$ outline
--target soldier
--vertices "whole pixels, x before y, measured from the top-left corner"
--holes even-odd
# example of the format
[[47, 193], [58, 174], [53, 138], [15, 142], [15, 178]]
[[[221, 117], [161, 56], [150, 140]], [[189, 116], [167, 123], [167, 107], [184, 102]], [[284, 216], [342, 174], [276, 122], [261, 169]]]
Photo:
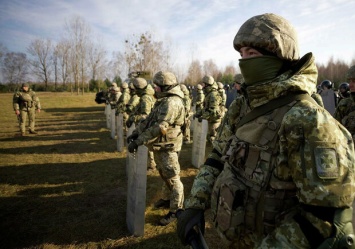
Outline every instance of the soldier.
[[[128, 120], [127, 108], [127, 104], [128, 104], [131, 97], [130, 95], [130, 91], [128, 87], [128, 83], [127, 82], [123, 82], [121, 86], [121, 93], [120, 97], [117, 102], [116, 112], [116, 116], [118, 116], [120, 112], [123, 116], [123, 122], [124, 126], [126, 125], [126, 121]], [[124, 131], [127, 132], [127, 128], [125, 126]]]
[[226, 104], [227, 98], [226, 91], [225, 91], [223, 83], [219, 82], [217, 83], [218, 85], [218, 93], [220, 94], [221, 100], [220, 108], [221, 110], [221, 117], [222, 119], [226, 111]]
[[181, 89], [184, 94], [184, 98], [185, 112], [186, 115], [185, 120], [185, 125], [183, 129], [183, 140], [184, 144], [189, 144], [191, 143], [191, 139], [190, 124], [191, 126], [190, 114], [192, 102], [188, 88], [183, 84], [181, 84]]
[[[136, 93], [136, 90], [133, 83], [131, 83], [133, 82], [129, 83], [130, 93], [131, 96], [126, 108], [126, 109], [128, 116], [129, 117], [133, 112], [138, 104], [139, 104], [140, 98]], [[127, 119], [126, 123], [127, 127], [130, 127], [132, 125]]]
[[337, 103], [337, 99], [338, 99], [337, 95], [332, 88], [333, 87], [333, 83], [329, 80], [323, 80], [321, 84], [321, 92], [319, 93], [321, 96], [324, 107], [329, 113], [334, 114]]
[[108, 91], [108, 92], [107, 96], [108, 100], [109, 105], [110, 103], [111, 109], [116, 109], [117, 105], [117, 103], [121, 95], [121, 91], [120, 90], [117, 86], [117, 83], [113, 82], [111, 86]]
[[350, 97], [348, 98], [343, 99], [339, 104], [337, 110], [337, 112], [335, 113], [337, 120], [341, 121], [341, 122], [347, 129], [351, 134], [353, 138], [354, 141], [355, 139], [355, 65], [352, 65], [348, 71], [346, 76], [349, 83], [349, 85]]
[[139, 125], [145, 128], [138, 134], [136, 129], [129, 138], [134, 140], [128, 145], [128, 149], [131, 153], [135, 151], [139, 145], [151, 143], [154, 149], [154, 156], [157, 162], [157, 167], [164, 182], [163, 189], [163, 198], [156, 203], [156, 207], [169, 204], [170, 210], [158, 223], [164, 226], [176, 219], [176, 210], [182, 208], [184, 199], [183, 186], [179, 175], [180, 171], [180, 167], [178, 159], [178, 154], [181, 149], [183, 137], [181, 128], [184, 124], [185, 117], [184, 96], [176, 77], [173, 73], [160, 71], [154, 75], [153, 81], [156, 86], [155, 90], [158, 100], [153, 110], [143, 123]]
[[339, 102], [335, 111], [334, 116], [339, 122], [342, 122], [342, 120], [347, 114], [347, 109], [349, 108], [347, 107], [352, 105], [353, 100], [351, 97], [349, 85], [348, 83], [342, 83], [339, 87], [339, 95], [340, 97]]
[[222, 100], [217, 90], [218, 87], [212, 76], [203, 76], [202, 83], [205, 94], [204, 105], [201, 116], [199, 117], [199, 121], [202, 121], [202, 119], [206, 119], [208, 122], [208, 139], [211, 143], [215, 139], [216, 133], [221, 121], [222, 116], [220, 108]]
[[203, 88], [201, 84], [198, 84], [197, 87], [197, 92], [195, 100], [195, 103], [196, 109], [194, 117], [200, 117], [202, 115], [202, 111], [203, 109], [205, 96], [203, 90]]
[[316, 88], [317, 70], [312, 52], [300, 58], [296, 32], [289, 22], [282, 17], [274, 14], [264, 14], [250, 18], [240, 28], [233, 41], [234, 48], [241, 54], [239, 65], [245, 80], [243, 87], [251, 110], [246, 114], [237, 109], [236, 121], [234, 127], [223, 148], [216, 146], [200, 170], [194, 181], [189, 198], [185, 202], [185, 211], [179, 212], [177, 231], [182, 242], [186, 245], [193, 234], [195, 226], [200, 226], [203, 231], [204, 210], [211, 207], [214, 224], [219, 234], [231, 248], [353, 248], [354, 239], [352, 223], [352, 207], [355, 191], [354, 166], [354, 145], [349, 132], [332, 117], [330, 113], [316, 103], [310, 96]]
[[[127, 127], [129, 127], [134, 123], [139, 129], [139, 123], [145, 120], [152, 110], [156, 101], [156, 99], [154, 96], [155, 93], [153, 87], [143, 78], [138, 77], [133, 79], [133, 84], [136, 90], [137, 95], [140, 97], [140, 100], [134, 111], [130, 115], [126, 123]], [[148, 171], [153, 171], [156, 169], [156, 165], [153, 152], [151, 146], [148, 146]], [[143, 131], [138, 131], [141, 132]]]
[[35, 111], [37, 110], [38, 113], [40, 113], [41, 107], [39, 99], [36, 95], [36, 93], [30, 89], [28, 83], [23, 83], [21, 89], [14, 94], [13, 99], [13, 108], [18, 119], [20, 128], [21, 136], [25, 136], [26, 132], [26, 122], [27, 116], [29, 119], [29, 133], [34, 134], [38, 134], [35, 130]]

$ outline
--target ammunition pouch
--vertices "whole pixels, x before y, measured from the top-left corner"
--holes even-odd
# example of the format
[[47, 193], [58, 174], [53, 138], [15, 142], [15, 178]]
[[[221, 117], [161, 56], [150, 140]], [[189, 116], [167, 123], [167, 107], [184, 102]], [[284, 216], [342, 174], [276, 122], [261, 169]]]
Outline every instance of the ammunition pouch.
[[160, 150], [173, 150], [175, 147], [175, 143], [178, 137], [178, 136], [182, 134], [181, 126], [175, 126], [173, 127], [169, 127], [166, 131], [165, 135], [163, 135], [159, 138], [158, 142], [152, 144], [153, 148], [153, 150], [159, 151]]

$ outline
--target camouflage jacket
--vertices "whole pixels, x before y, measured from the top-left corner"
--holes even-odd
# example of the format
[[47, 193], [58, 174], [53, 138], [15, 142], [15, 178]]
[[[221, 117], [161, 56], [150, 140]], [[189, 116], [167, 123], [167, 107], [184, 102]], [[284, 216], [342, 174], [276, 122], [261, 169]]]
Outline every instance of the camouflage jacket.
[[129, 91], [129, 89], [123, 89], [122, 93], [120, 97], [117, 102], [117, 110], [119, 113], [123, 113], [127, 111], [127, 104], [128, 104], [131, 97]]
[[140, 123], [136, 130], [132, 133], [138, 133], [139, 136], [136, 141], [138, 145], [147, 144], [151, 144], [164, 143], [168, 142], [174, 144], [173, 149], [175, 151], [180, 151], [182, 143], [182, 136], [181, 127], [185, 121], [185, 108], [183, 100], [183, 94], [179, 87], [174, 87], [173, 90], [168, 90], [172, 93], [167, 96], [159, 99], [158, 99], [154, 106], [152, 111], [144, 121]]
[[227, 98], [226, 93], [224, 89], [219, 89], [218, 91], [220, 95], [221, 99], [221, 106], [223, 107], [227, 106], [226, 105]]
[[140, 101], [140, 97], [135, 93], [130, 95], [132, 96], [131, 97], [127, 105], [126, 111], [128, 114], [132, 114], [130, 113], [134, 112], [135, 108], [136, 108]]
[[20, 90], [14, 94], [13, 99], [13, 107], [14, 111], [19, 110], [27, 110], [30, 108], [41, 109], [41, 107], [39, 99], [36, 95], [36, 93], [30, 89], [26, 92], [21, 89], [22, 90]]
[[[281, 186], [293, 186], [297, 194], [297, 198], [299, 202], [309, 206], [338, 207], [351, 207], [354, 198], [355, 188], [354, 176], [355, 158], [354, 146], [351, 136], [348, 131], [333, 118], [330, 113], [316, 103], [305, 100], [301, 100], [294, 103], [283, 117], [278, 129], [275, 147], [278, 152], [266, 160], [272, 163], [272, 176], [282, 182]], [[312, 95], [314, 91], [317, 77], [317, 71], [313, 56], [310, 52], [302, 58], [294, 71], [290, 70], [270, 81], [245, 88], [250, 108], [254, 109], [282, 96], [286, 96], [293, 92], [301, 92]], [[191, 208], [206, 209], [210, 207], [211, 196], [214, 183], [226, 165], [230, 163], [231, 158], [226, 157], [230, 144], [229, 140], [224, 150], [214, 144], [213, 153], [208, 158], [196, 177], [193, 184], [190, 195], [185, 202], [185, 208]], [[270, 125], [269, 121], [272, 114], [268, 113], [234, 130], [228, 130], [234, 134], [232, 140], [236, 143], [247, 143], [249, 148], [262, 150], [261, 139], [259, 133]], [[261, 160], [252, 173], [252, 178], [244, 180], [257, 182], [265, 178], [262, 167], [264, 164]], [[230, 135], [220, 134], [216, 140], [225, 139]], [[239, 168], [241, 177], [246, 174]], [[235, 155], [234, 159], [240, 160], [239, 156]], [[252, 158], [259, 162], [260, 158]], [[266, 186], [271, 183], [266, 181]], [[263, 143], [267, 145], [267, 139]], [[248, 158], [243, 158], [248, 162]], [[239, 115], [236, 120], [240, 119]]]
[[111, 109], [115, 109], [117, 105], [117, 103], [122, 93], [120, 91], [118, 87], [111, 87], [108, 92], [107, 96], [108, 100], [108, 102], [111, 106]]
[[154, 105], [156, 101], [156, 99], [154, 96], [154, 90], [149, 84], [148, 87], [141, 93], [139, 93], [140, 100], [135, 109], [130, 115], [129, 119], [131, 120], [137, 125], [142, 121], [150, 114]]
[[196, 113], [198, 116], [202, 114], [202, 112], [204, 104], [205, 94], [204, 96], [203, 90], [197, 90], [196, 98], [195, 99]]
[[220, 95], [217, 90], [218, 89], [213, 89], [205, 95], [204, 104], [204, 106], [202, 112], [202, 118], [205, 119], [209, 122], [219, 122], [221, 119], [221, 111], [220, 106], [222, 102], [222, 99]]
[[335, 109], [334, 117], [340, 122], [342, 122], [342, 120], [347, 114], [349, 107], [350, 106], [351, 106], [354, 101], [350, 96], [349, 98], [345, 98], [341, 99], [337, 106], [336, 111]]

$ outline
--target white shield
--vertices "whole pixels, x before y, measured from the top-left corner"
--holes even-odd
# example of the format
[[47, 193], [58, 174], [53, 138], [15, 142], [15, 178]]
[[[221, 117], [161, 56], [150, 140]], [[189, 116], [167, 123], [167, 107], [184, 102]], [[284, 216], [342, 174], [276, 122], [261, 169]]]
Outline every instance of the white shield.
[[146, 201], [146, 193], [147, 171], [147, 164], [148, 148], [143, 145], [138, 147], [138, 151], [133, 154], [128, 152], [128, 162], [126, 169], [128, 179], [127, 196], [127, 200], [126, 221], [129, 232], [135, 236], [143, 236], [144, 234], [145, 215]]
[[203, 119], [202, 122], [198, 122], [198, 118], [195, 118], [193, 123], [194, 129], [193, 137], [192, 158], [192, 165], [198, 168], [202, 165], [203, 165], [205, 158], [206, 140], [208, 129], [208, 124], [207, 120]]
[[111, 112], [111, 108], [110, 104], [107, 104], [105, 109], [106, 119], [106, 124], [108, 129], [110, 129], [111, 122], [110, 120]]
[[114, 139], [115, 139], [116, 131], [115, 126], [116, 128], [115, 124], [116, 120], [115, 115], [116, 110], [115, 109], [111, 109], [110, 122], [111, 138]]
[[122, 113], [118, 113], [120, 114], [117, 116], [116, 115], [117, 124], [117, 128], [116, 132], [117, 136], [117, 149], [120, 153], [123, 149], [124, 145], [124, 140], [125, 140], [124, 136], [123, 117]]
[[327, 89], [329, 90], [323, 90], [320, 95], [321, 95], [323, 101], [324, 107], [332, 116], [335, 112], [336, 104], [336, 97], [335, 92], [331, 89]]

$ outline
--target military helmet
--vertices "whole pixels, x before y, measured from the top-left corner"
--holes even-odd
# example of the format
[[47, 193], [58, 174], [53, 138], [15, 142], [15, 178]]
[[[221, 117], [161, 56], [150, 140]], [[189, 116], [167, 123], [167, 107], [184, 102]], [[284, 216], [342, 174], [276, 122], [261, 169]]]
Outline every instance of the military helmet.
[[143, 89], [148, 85], [147, 81], [143, 78], [134, 78], [133, 81], [134, 87], [137, 89]]
[[244, 78], [242, 74], [236, 74], [234, 77], [234, 81], [239, 84], [245, 83], [244, 82]]
[[224, 89], [224, 87], [223, 83], [219, 82], [217, 83], [218, 85], [219, 90], [220, 89]]
[[206, 84], [207, 85], [213, 85], [214, 81], [214, 78], [211, 76], [206, 75], [206, 77], [205, 75], [202, 79], [202, 83]]
[[264, 50], [282, 59], [289, 60], [299, 60], [299, 51], [297, 34], [294, 28], [289, 21], [282, 17], [271, 13], [264, 14], [255, 16], [249, 19], [241, 26], [234, 39], [233, 44], [235, 50], [239, 51], [243, 47], [252, 47], [252, 48]]
[[135, 88], [133, 82], [131, 82], [129, 83], [129, 87], [131, 90], [135, 90]]
[[324, 80], [323, 82], [322, 80], [321, 87], [322, 89], [327, 88], [327, 89], [331, 89], [332, 87], [332, 82], [329, 80]]
[[23, 82], [22, 87], [29, 87], [29, 84], [28, 83], [24, 83]]
[[128, 83], [127, 82], [123, 82], [121, 86], [123, 89], [129, 88], [128, 87]]
[[351, 66], [347, 72], [346, 78], [349, 80], [350, 79], [355, 79], [355, 65]]
[[111, 86], [113, 87], [117, 87], [117, 83], [113, 82]]
[[183, 92], [186, 91], [188, 91], [187, 87], [185, 86], [187, 85], [181, 84], [180, 87]]
[[153, 79], [153, 83], [159, 86], [173, 86], [178, 84], [176, 76], [172, 73], [170, 72], [166, 72], [160, 71], [155, 74]]
[[197, 89], [202, 90], [203, 88], [201, 84], [198, 84], [197, 87]]

